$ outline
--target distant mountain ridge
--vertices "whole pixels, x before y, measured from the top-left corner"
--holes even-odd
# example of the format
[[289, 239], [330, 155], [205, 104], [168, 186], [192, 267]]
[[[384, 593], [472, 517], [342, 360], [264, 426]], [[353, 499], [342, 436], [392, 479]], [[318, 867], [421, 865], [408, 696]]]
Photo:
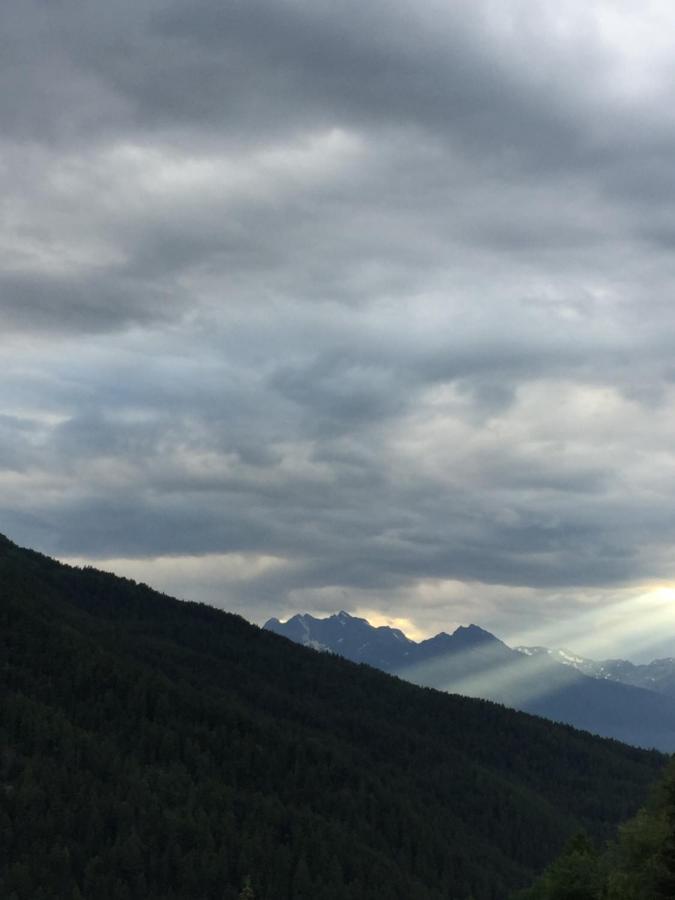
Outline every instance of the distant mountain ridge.
[[355, 662], [366, 663], [417, 684], [446, 691], [490, 700], [638, 746], [655, 747], [670, 752], [675, 751], [675, 704], [665, 690], [647, 689], [644, 683], [630, 683], [616, 677], [616, 673], [641, 669], [629, 663], [611, 669], [615, 676], [599, 675], [588, 660], [563, 652], [549, 651], [545, 648], [510, 648], [495, 636], [476, 625], [460, 626], [451, 635], [444, 632], [421, 642], [414, 642], [399, 630], [385, 626], [374, 627], [365, 620], [342, 612], [322, 619], [306, 614], [299, 614], [284, 622], [272, 617], [263, 628], [315, 649], [335, 653]]
[[670, 657], [654, 660], [645, 664], [637, 664], [621, 659], [607, 659], [598, 661], [583, 657], [564, 649], [554, 649], [538, 646], [532, 647], [518, 647], [514, 649], [528, 656], [546, 655], [563, 665], [569, 666], [591, 677], [618, 682], [653, 691], [675, 699], [675, 658]]
[[365, 662], [388, 672], [391, 665], [396, 666], [416, 644], [397, 629], [386, 626], [374, 627], [364, 619], [352, 616], [343, 611], [324, 619], [316, 618], [308, 614], [297, 614], [284, 623], [273, 617], [264, 625], [265, 629], [289, 638], [300, 644], [319, 650], [334, 652], [355, 662]]
[[387, 626], [373, 626], [366, 619], [353, 616], [343, 610], [324, 619], [317, 618], [309, 614], [298, 614], [283, 623], [277, 618], [270, 618], [262, 627], [314, 649], [336, 653], [354, 662], [364, 662], [386, 671], [394, 671], [450, 652], [454, 653], [488, 643], [502, 643], [488, 632], [475, 625], [461, 626], [451, 634], [443, 632], [420, 642], [415, 642], [398, 629]]

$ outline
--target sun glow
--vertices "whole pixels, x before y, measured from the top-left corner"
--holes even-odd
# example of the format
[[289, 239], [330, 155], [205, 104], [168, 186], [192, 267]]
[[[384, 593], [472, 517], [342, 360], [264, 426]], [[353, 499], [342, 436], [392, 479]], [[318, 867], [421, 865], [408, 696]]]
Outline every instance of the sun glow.
[[413, 640], [418, 641], [422, 640], [427, 637], [426, 633], [418, 628], [411, 619], [402, 617], [394, 617], [386, 615], [376, 610], [372, 609], [358, 608], [353, 614], [358, 617], [365, 618], [372, 625], [376, 627], [385, 626], [401, 630], [405, 635]]
[[556, 659], [547, 654], [523, 655], [509, 652], [508, 646], [542, 646], [556, 649], [568, 648], [578, 654], [597, 660], [617, 655], [614, 648], [621, 645], [633, 647], [632, 656], [663, 643], [663, 639], [673, 635], [673, 656], [675, 656], [675, 587], [669, 584], [659, 584], [607, 606], [594, 605], [560, 624], [531, 630], [508, 636], [507, 647], [498, 642], [477, 645], [462, 653], [432, 658], [397, 671], [399, 676], [417, 683], [468, 696], [487, 698], [521, 708], [576, 683], [579, 676], [574, 668], [560, 665]]
[[597, 658], [617, 655], [615, 648], [622, 645], [631, 647], [630, 657], [634, 657], [649, 651], [650, 646], [656, 646], [672, 635], [673, 643], [673, 656], [675, 656], [675, 586], [660, 583], [609, 605], [595, 606], [554, 625], [545, 626], [509, 635], [506, 641], [513, 646], [541, 645], [558, 648], [569, 648], [579, 654]]

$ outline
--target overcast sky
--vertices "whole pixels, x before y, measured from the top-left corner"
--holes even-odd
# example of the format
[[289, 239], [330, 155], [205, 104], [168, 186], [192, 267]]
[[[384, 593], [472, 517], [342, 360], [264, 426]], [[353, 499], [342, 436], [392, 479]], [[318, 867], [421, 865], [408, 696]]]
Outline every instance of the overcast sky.
[[561, 643], [594, 654], [675, 655], [675, 309], [675, 24], [672, 3], [584, 0], [367, 0], [121, 0], [106, 4], [72, 0], [3, 0], [0, 9], [0, 360], [0, 528], [13, 540], [70, 561], [92, 562], [186, 598], [204, 600], [262, 623], [269, 615], [346, 610], [401, 624], [415, 637], [473, 621], [509, 639]]

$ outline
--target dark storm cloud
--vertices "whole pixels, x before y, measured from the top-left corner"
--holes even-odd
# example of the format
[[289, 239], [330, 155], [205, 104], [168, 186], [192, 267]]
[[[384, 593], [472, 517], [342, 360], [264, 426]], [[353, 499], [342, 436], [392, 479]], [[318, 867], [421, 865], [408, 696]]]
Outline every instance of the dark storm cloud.
[[573, 603], [574, 592], [619, 590], [652, 579], [673, 579], [671, 493], [675, 488], [671, 293], [675, 220], [672, 52], [659, 3], [639, 18], [627, 4], [471, 3], [236, 2], [44, 3], [9, 1], [0, 12], [0, 187], [0, 321], [5, 405], [0, 420], [0, 508], [4, 529], [16, 539], [71, 558], [124, 561], [170, 588], [241, 609], [254, 618], [294, 607], [375, 606], [425, 624], [446, 616], [456, 583], [465, 582], [495, 621], [509, 622], [490, 585], [503, 589], [516, 617]]

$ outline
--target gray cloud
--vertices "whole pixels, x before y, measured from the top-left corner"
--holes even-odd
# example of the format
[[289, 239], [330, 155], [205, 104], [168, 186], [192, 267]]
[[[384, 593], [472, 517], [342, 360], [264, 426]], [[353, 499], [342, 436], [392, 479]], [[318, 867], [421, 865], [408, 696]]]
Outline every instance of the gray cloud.
[[254, 619], [298, 608], [376, 610], [429, 630], [468, 616], [511, 634], [594, 608], [600, 617], [620, 597], [673, 581], [671, 495], [675, 488], [672, 283], [675, 210], [672, 52], [661, 3], [639, 17], [628, 4], [478, 3], [424, 4], [265, 2], [184, 4], [158, 0], [100, 8], [63, 1], [4, 3], [2, 14], [0, 318], [4, 405], [0, 412], [0, 520], [9, 536], [66, 558], [99, 561], [181, 593], [240, 610]]

